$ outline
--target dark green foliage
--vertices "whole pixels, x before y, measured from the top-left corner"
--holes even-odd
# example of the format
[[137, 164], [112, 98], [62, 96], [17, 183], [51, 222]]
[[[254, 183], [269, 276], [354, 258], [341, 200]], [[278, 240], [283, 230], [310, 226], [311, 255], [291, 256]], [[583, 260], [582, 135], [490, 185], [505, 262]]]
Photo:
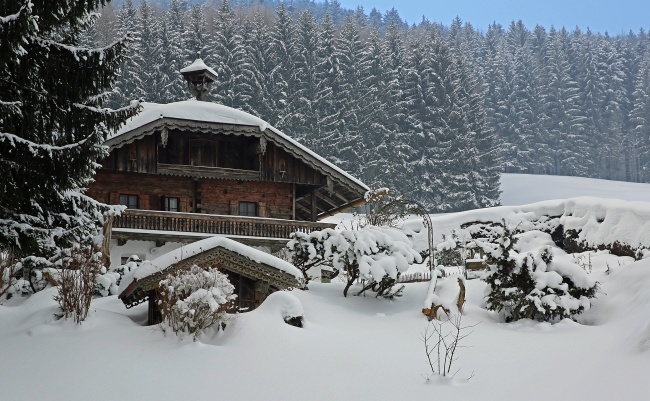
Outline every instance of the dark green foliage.
[[67, 1], [63, 0], [31, 1], [0, 1], [0, 13], [3, 17], [16, 13], [16, 18], [0, 22], [0, 69], [3, 73], [0, 82], [0, 247], [20, 247], [22, 255], [39, 257], [28, 259], [36, 264], [43, 264], [61, 248], [88, 241], [102, 218], [102, 205], [83, 195], [83, 188], [91, 182], [98, 160], [107, 153], [102, 144], [108, 134], [135, 112], [135, 106], [115, 111], [102, 108], [104, 94], [115, 80], [126, 49], [126, 40], [122, 39], [102, 49], [78, 48], [82, 33], [92, 22], [92, 12], [107, 1]]
[[[476, 242], [486, 252], [488, 268], [484, 278], [490, 288], [486, 298], [487, 309], [503, 313], [507, 322], [523, 319], [531, 319], [541, 321], [554, 321], [565, 318], [572, 318], [581, 313], [590, 305], [589, 299], [594, 297], [598, 288], [597, 283], [584, 287], [575, 284], [566, 270], [552, 270], [552, 255], [548, 248], [537, 249], [526, 254], [519, 254], [516, 245], [518, 240], [516, 228], [509, 227], [506, 222], [484, 227], [492, 232], [484, 242]], [[578, 266], [572, 274], [587, 275]], [[560, 276], [560, 283], [554, 282]]]

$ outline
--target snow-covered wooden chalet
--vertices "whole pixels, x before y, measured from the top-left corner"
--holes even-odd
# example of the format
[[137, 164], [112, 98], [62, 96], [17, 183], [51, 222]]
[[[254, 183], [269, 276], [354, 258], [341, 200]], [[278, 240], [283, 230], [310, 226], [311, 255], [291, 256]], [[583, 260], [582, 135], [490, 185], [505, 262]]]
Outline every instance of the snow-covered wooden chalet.
[[143, 260], [152, 260], [183, 245], [216, 235], [227, 237], [248, 245], [277, 248], [285, 245], [290, 234], [295, 231], [308, 232], [334, 226], [318, 220], [362, 204], [367, 186], [264, 121], [248, 113], [218, 104], [202, 101], [217, 75], [198, 58], [194, 63], [181, 71], [196, 99], [167, 104], [143, 103], [141, 112], [130, 120], [106, 142], [110, 152], [104, 160], [87, 192], [91, 197], [108, 204], [121, 204], [127, 206], [126, 211], [112, 222], [111, 265], [123, 264], [128, 257], [135, 254]]

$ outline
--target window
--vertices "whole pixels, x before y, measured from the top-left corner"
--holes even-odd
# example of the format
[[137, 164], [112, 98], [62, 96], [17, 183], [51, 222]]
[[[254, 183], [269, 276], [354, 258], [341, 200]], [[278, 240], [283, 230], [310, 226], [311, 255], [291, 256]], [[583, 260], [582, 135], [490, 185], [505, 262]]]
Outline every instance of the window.
[[136, 195], [131, 195], [121, 194], [119, 198], [119, 202], [120, 204], [125, 206], [130, 209], [137, 209], [138, 207], [138, 196]]
[[163, 210], [168, 211], [174, 212], [178, 212], [180, 211], [179, 206], [179, 198], [169, 197], [164, 197], [163, 200]]
[[256, 203], [252, 202], [239, 202], [239, 215], [244, 216], [257, 216], [257, 207]]

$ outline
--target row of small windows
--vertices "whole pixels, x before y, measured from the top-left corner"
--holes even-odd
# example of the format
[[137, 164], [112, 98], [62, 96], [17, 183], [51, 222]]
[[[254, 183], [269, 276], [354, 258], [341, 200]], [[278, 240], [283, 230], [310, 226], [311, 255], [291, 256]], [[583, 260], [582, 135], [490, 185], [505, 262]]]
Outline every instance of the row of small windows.
[[[121, 194], [119, 198], [119, 203], [125, 206], [130, 209], [139, 209], [139, 197], [136, 195], [125, 194]], [[162, 210], [166, 211], [179, 212], [180, 210], [180, 205], [179, 198], [175, 197], [164, 197], [162, 201]]]
[[[138, 195], [122, 194], [119, 197], [119, 203], [130, 209], [139, 209], [139, 199]], [[239, 202], [239, 215], [244, 216], [250, 216], [252, 217], [257, 216], [257, 204], [253, 202]], [[178, 197], [164, 197], [162, 203], [162, 210], [167, 211], [176, 212], [180, 212], [180, 202]]]

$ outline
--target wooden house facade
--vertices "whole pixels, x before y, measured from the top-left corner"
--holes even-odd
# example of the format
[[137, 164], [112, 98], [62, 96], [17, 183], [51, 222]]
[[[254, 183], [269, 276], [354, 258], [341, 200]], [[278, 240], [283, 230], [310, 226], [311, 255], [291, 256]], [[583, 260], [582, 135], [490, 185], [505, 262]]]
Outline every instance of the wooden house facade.
[[167, 104], [143, 103], [142, 110], [105, 143], [109, 151], [87, 192], [93, 198], [108, 204], [128, 206], [126, 210], [112, 222], [112, 237], [115, 244], [111, 249], [112, 265], [135, 253], [148, 260], [164, 246], [163, 251], [215, 235], [226, 236], [247, 244], [265, 246], [285, 243], [290, 233], [296, 231], [310, 232], [333, 226], [319, 221], [323, 218], [362, 204], [368, 187], [264, 121], [250, 114], [218, 104], [196, 100], [190, 100]]

